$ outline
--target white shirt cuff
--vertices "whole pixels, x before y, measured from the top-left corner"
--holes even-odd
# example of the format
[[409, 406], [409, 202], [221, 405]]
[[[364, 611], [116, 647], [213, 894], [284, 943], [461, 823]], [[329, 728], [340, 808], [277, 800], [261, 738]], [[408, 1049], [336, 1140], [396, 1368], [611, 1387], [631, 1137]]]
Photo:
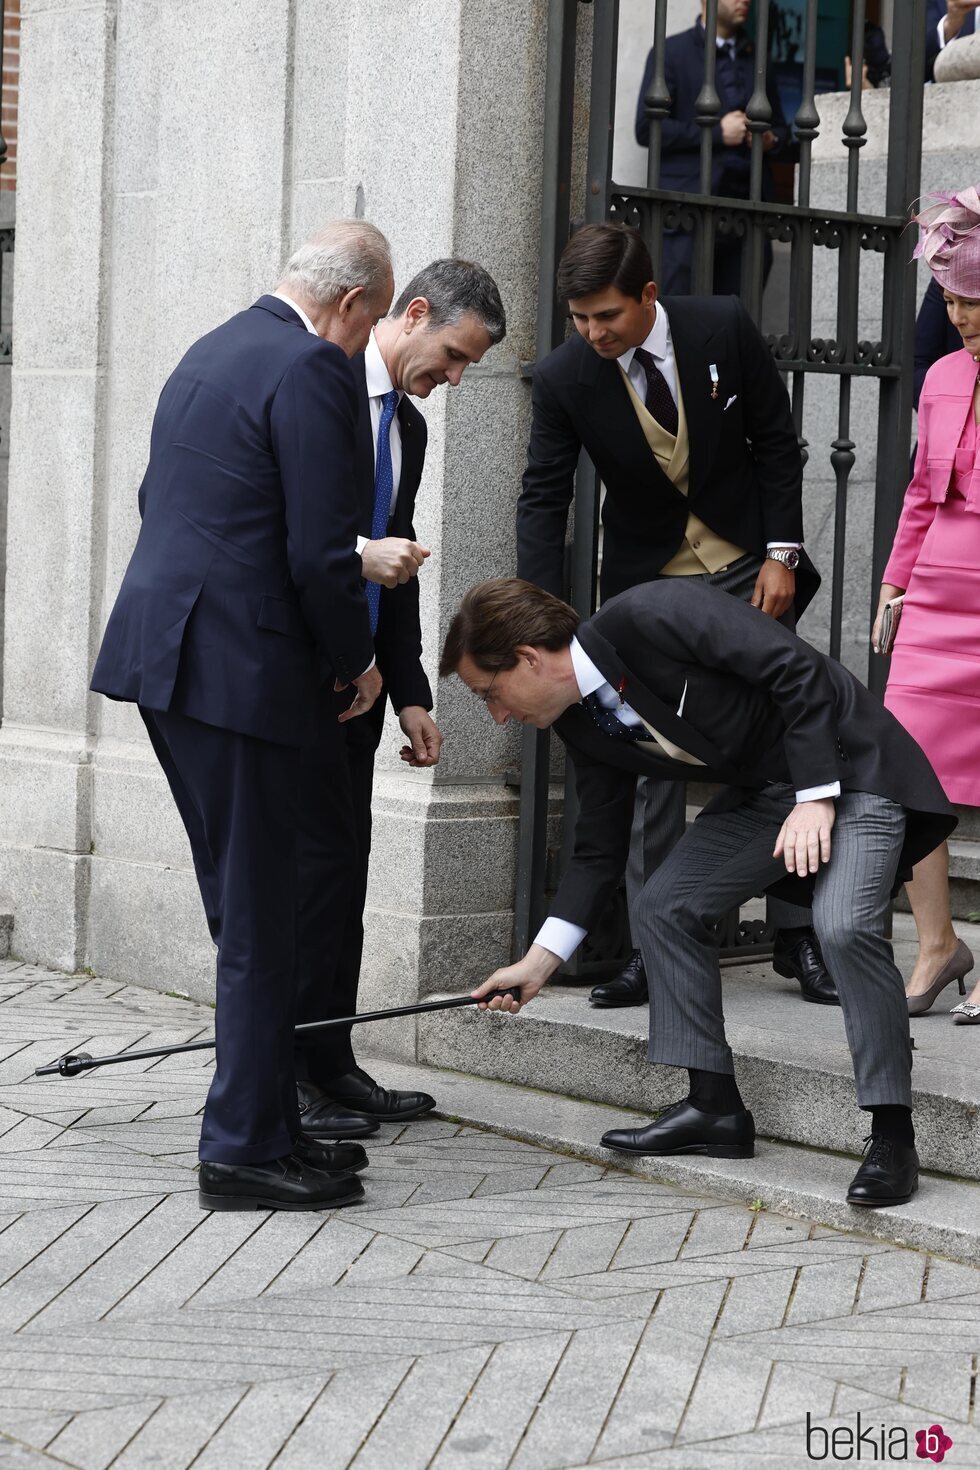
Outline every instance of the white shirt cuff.
[[797, 803], [808, 801], [839, 797], [841, 793], [841, 788], [839, 780], [834, 782], [797, 791], [796, 796]]
[[363, 554], [363, 551], [370, 538], [358, 535], [356, 539], [356, 551], [359, 556]]
[[376, 657], [373, 657], [370, 663], [357, 677], [361, 677], [375, 667], [376, 663]]
[[551, 916], [545, 920], [533, 942], [547, 949], [564, 962], [568, 960], [587, 935], [587, 929], [557, 917]]
[[944, 49], [947, 44], [945, 33], [945, 15], [938, 21], [937, 31], [940, 50]]
[[786, 541], [774, 542], [767, 542], [767, 550], [774, 549], [789, 549], [800, 550], [802, 547], [802, 543], [794, 542], [784, 542]]

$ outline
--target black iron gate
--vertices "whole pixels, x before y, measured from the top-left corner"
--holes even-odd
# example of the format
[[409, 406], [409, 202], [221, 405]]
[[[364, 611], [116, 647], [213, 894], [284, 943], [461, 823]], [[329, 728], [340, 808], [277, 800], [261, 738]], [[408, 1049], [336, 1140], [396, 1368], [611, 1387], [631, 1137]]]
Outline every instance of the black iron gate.
[[[871, 580], [858, 594], [868, 617], [888, 554], [906, 480], [911, 428], [915, 276], [907, 227], [909, 206], [919, 193], [926, 0], [902, 0], [894, 6], [885, 213], [871, 216], [858, 211], [860, 154], [868, 130], [861, 103], [866, 0], [852, 0], [852, 82], [841, 141], [847, 151], [846, 194], [841, 210], [811, 205], [811, 151], [821, 128], [815, 81], [819, 0], [806, 0], [803, 27], [801, 101], [791, 121], [797, 153], [795, 203], [763, 201], [763, 136], [772, 121], [766, 87], [769, 5], [756, 1], [754, 26], [755, 88], [745, 111], [751, 136], [749, 198], [736, 200], [711, 195], [712, 129], [722, 112], [714, 76], [718, 0], [706, 0], [705, 78], [696, 106], [701, 135], [699, 194], [678, 193], [660, 189], [661, 129], [671, 105], [664, 75], [667, 0], [653, 0], [654, 76], [645, 98], [650, 132], [647, 187], [620, 187], [611, 176], [620, 0], [549, 0], [541, 260], [536, 351], [540, 359], [564, 339], [566, 325], [553, 290], [557, 260], [571, 232], [576, 29], [591, 19], [592, 61], [584, 223], [612, 218], [635, 225], [644, 234], [659, 272], [664, 230], [689, 231], [693, 238], [692, 286], [695, 292], [710, 292], [716, 241], [722, 236], [742, 238], [742, 299], [757, 323], [761, 316], [766, 241], [781, 241], [790, 248], [790, 307], [786, 329], [766, 339], [786, 380], [805, 462], [808, 448], [803, 432], [807, 378], [816, 373], [837, 380], [837, 434], [827, 448], [836, 485], [828, 652], [839, 657], [845, 605], [845, 559], [849, 481], [857, 447], [851, 436], [851, 390], [855, 377], [878, 381], [878, 415]], [[528, 731], [523, 750], [514, 952], [523, 953], [545, 914], [548, 894], [567, 855], [575, 806], [572, 787], [566, 787], [562, 846], [548, 844], [550, 754], [548, 733]], [[592, 465], [583, 457], [576, 480], [574, 535], [569, 551], [569, 599], [584, 617], [596, 608], [600, 488]], [[598, 974], [620, 963], [629, 947], [625, 911], [621, 901], [579, 952], [578, 973]], [[812, 336], [812, 285], [815, 251], [837, 251], [836, 335]], [[858, 337], [862, 256], [869, 251], [882, 258], [881, 328], [876, 341]], [[759, 936], [732, 916], [720, 938], [729, 959], [760, 952]], [[885, 670], [869, 655], [868, 684], [880, 693]]]

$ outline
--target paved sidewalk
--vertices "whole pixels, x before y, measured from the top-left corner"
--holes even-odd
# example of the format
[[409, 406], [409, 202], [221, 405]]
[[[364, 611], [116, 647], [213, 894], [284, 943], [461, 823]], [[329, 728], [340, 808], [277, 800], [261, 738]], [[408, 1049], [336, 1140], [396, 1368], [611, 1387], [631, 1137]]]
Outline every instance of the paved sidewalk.
[[953, 1442], [944, 1464], [980, 1468], [980, 1426], [974, 1427], [980, 1330], [980, 1270], [670, 1187], [447, 1121], [428, 1119], [372, 1140], [364, 1205], [328, 1214], [206, 1214], [197, 1209], [195, 1147], [211, 1054], [109, 1068], [71, 1080], [33, 1078], [33, 1068], [68, 1049], [99, 1051], [188, 1040], [210, 1033], [209, 1009], [138, 988], [0, 963], [0, 1466], [225, 1470], [585, 1470], [709, 1470], [847, 1463], [859, 1459], [918, 1463], [915, 1432], [938, 1423]]

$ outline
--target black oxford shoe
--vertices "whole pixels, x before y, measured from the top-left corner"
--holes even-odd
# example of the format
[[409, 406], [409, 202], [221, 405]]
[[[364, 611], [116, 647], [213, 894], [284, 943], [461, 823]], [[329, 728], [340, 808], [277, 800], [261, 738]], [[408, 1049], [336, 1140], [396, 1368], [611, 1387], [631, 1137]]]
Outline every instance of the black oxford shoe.
[[650, 1126], [634, 1129], [615, 1129], [605, 1133], [600, 1141], [604, 1147], [644, 1155], [700, 1154], [712, 1157], [748, 1158], [754, 1155], [754, 1121], [750, 1112], [744, 1111], [728, 1115], [716, 1115], [702, 1112], [685, 1099], [668, 1108]]
[[303, 1162], [323, 1172], [331, 1174], [360, 1172], [368, 1166], [368, 1156], [360, 1144], [349, 1142], [332, 1143], [302, 1134], [292, 1143], [292, 1153]]
[[362, 1113], [356, 1113], [335, 1100], [316, 1084], [306, 1080], [297, 1081], [298, 1100], [303, 1133], [313, 1139], [351, 1140], [360, 1139], [374, 1135], [379, 1131], [379, 1124]]
[[218, 1211], [262, 1209], [299, 1210], [326, 1210], [355, 1203], [364, 1196], [362, 1182], [350, 1174], [326, 1174], [292, 1154], [276, 1160], [255, 1164], [232, 1164], [202, 1161], [199, 1173], [199, 1203], [203, 1209]]
[[640, 949], [634, 949], [620, 973], [611, 980], [593, 988], [590, 994], [590, 1004], [599, 1007], [618, 1007], [642, 1005], [648, 1003], [648, 984], [642, 955]]
[[[426, 1093], [384, 1088], [359, 1067], [342, 1076], [331, 1080], [323, 1089], [331, 1098], [353, 1112], [365, 1114], [372, 1119], [395, 1121], [408, 1121], [422, 1116], [436, 1107], [435, 1099]], [[304, 1118], [303, 1129], [309, 1131]]]
[[773, 952], [772, 965], [775, 972], [786, 978], [795, 978], [799, 983], [803, 999], [814, 1004], [840, 1005], [836, 985], [826, 967], [815, 935], [811, 928], [801, 931], [777, 931]]
[[879, 1135], [872, 1135], [868, 1140], [864, 1159], [851, 1182], [846, 1198], [848, 1204], [865, 1207], [885, 1207], [908, 1202], [918, 1187], [918, 1156], [914, 1147]]

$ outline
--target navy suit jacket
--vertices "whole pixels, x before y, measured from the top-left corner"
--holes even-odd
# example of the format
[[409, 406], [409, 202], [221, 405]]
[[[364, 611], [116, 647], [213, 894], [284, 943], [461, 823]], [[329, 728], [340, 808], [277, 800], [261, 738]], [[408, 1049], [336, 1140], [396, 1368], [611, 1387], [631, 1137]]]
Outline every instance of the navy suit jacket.
[[345, 682], [365, 671], [374, 649], [356, 549], [358, 505], [354, 468], [357, 399], [351, 366], [341, 350], [309, 332], [289, 305], [269, 294], [193, 344], [164, 386], [154, 418], [149, 461], [139, 493], [141, 531], [108, 622], [92, 680], [92, 690], [154, 710], [174, 710], [209, 724], [288, 745], [302, 745], [312, 733], [316, 689], [324, 676], [323, 663]]
[[[416, 576], [393, 588], [382, 588], [375, 642], [376, 657], [386, 690], [396, 711], [410, 705], [432, 709], [431, 689], [420, 659], [422, 651], [419, 606], [419, 581]], [[387, 535], [415, 540], [414, 507], [424, 465], [427, 436], [426, 421], [406, 395], [402, 396], [397, 412], [402, 452], [399, 488], [394, 511], [387, 528]], [[359, 494], [359, 535], [371, 538], [375, 476], [374, 446], [363, 354], [351, 359], [360, 403], [355, 455]], [[349, 723], [348, 733], [363, 720]]]
[[962, 338], [950, 321], [942, 289], [933, 277], [928, 285], [916, 320], [915, 339], [914, 390], [914, 405], [917, 409], [925, 375], [928, 370], [939, 358], [962, 348]]
[[[938, 25], [947, 13], [947, 0], [928, 0], [927, 9], [927, 22], [925, 63], [926, 67], [926, 81], [934, 80], [934, 63], [940, 51], [938, 36]], [[958, 37], [964, 37], [975, 33], [976, 13], [972, 12], [966, 16], [963, 26]]]
[[[704, 83], [705, 59], [705, 33], [700, 21], [690, 29], [667, 38], [665, 50], [665, 80], [671, 99], [670, 114], [662, 124], [660, 187], [668, 191], [699, 192], [701, 127], [697, 122], [697, 97]], [[745, 172], [745, 198], [748, 194], [748, 146], [729, 148], [722, 144], [720, 122], [712, 127], [712, 192], [716, 192], [726, 170]], [[739, 104], [744, 109], [754, 89], [754, 46], [744, 31], [737, 31], [735, 65], [738, 78]], [[654, 49], [650, 49], [638, 98], [635, 131], [637, 141], [642, 147], [649, 144], [649, 120], [645, 108], [645, 98], [654, 74]], [[771, 67], [767, 72], [767, 92], [772, 112], [771, 128], [778, 140], [777, 150], [786, 144], [789, 134]], [[769, 156], [763, 159], [763, 198], [770, 198], [773, 192]], [[730, 109], [722, 105], [722, 113]]]

